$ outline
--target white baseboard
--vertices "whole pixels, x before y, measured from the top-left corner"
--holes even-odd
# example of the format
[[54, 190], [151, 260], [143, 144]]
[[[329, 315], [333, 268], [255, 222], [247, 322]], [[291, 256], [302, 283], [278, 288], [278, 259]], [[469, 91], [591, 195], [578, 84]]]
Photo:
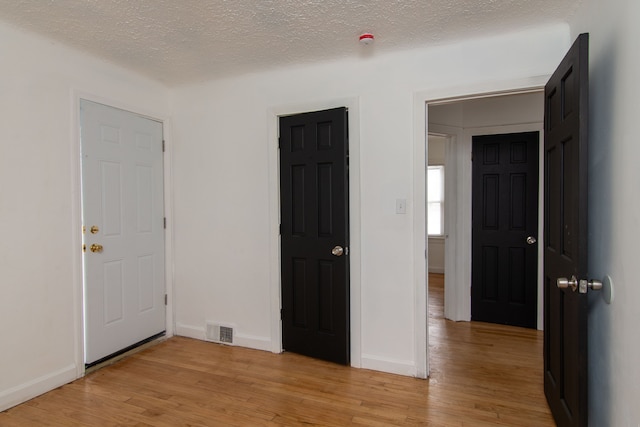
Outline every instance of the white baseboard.
[[73, 364], [46, 375], [34, 379], [30, 381], [0, 392], [0, 411], [3, 411], [54, 389], [77, 379], [77, 366]]
[[362, 368], [401, 375], [415, 377], [417, 372], [414, 362], [386, 359], [375, 356], [363, 354], [362, 357]]
[[[271, 351], [271, 340], [267, 338], [247, 335], [244, 335], [236, 331], [234, 337], [234, 341], [233, 345], [237, 346], [266, 351]], [[202, 340], [206, 340], [205, 328], [181, 324], [177, 324], [176, 327], [175, 335], [187, 337]]]
[[271, 340], [261, 337], [250, 336], [237, 333], [235, 337], [235, 345], [254, 349], [267, 351], [271, 352], [272, 348]]
[[[361, 368], [402, 375], [405, 376], [416, 376], [416, 368], [414, 362], [386, 359], [370, 355], [362, 355], [361, 362]], [[268, 338], [245, 335], [236, 332], [234, 339], [234, 345], [258, 350], [271, 351], [271, 342]], [[181, 324], [176, 325], [175, 335], [187, 337], [205, 341], [205, 328]]]
[[177, 323], [175, 330], [175, 335], [180, 336], [202, 340], [205, 340], [206, 336], [204, 327], [198, 327]]

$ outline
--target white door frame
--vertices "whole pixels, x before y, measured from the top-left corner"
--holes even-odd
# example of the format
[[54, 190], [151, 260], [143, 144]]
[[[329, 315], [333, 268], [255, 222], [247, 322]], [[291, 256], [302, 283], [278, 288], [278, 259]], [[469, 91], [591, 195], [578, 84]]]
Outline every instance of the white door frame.
[[79, 90], [73, 90], [71, 95], [72, 139], [70, 146], [70, 151], [72, 170], [71, 188], [73, 205], [71, 226], [72, 250], [71, 254], [73, 273], [73, 292], [75, 347], [75, 355], [76, 377], [80, 378], [85, 374], [84, 357], [84, 293], [82, 247], [82, 186], [80, 124], [80, 98], [90, 101], [129, 111], [162, 123], [165, 146], [163, 161], [164, 195], [164, 208], [167, 225], [165, 232], [165, 285], [168, 298], [165, 317], [166, 325], [166, 337], [173, 336], [175, 329], [173, 295], [174, 297], [173, 250], [174, 246], [173, 229], [173, 186], [171, 161], [172, 145], [172, 130], [170, 120], [162, 113], [151, 111], [136, 105], [127, 104], [120, 101]]
[[270, 294], [271, 352], [282, 353], [282, 328], [280, 315], [281, 301], [281, 267], [279, 227], [280, 223], [279, 157], [278, 148], [279, 116], [344, 107], [348, 108], [349, 150], [349, 244], [350, 312], [350, 344], [351, 366], [360, 368], [362, 363], [361, 340], [361, 261], [360, 230], [361, 226], [360, 207], [360, 125], [359, 98], [345, 98], [274, 107], [268, 109], [268, 153], [269, 223], [270, 229], [269, 236]]
[[[414, 125], [414, 141], [413, 145], [414, 159], [413, 177], [414, 217], [414, 254], [415, 338], [417, 377], [423, 377], [420, 373], [424, 372], [424, 376], [428, 376], [429, 371], [428, 358], [428, 299], [427, 290], [428, 282], [426, 220], [426, 176], [428, 145], [428, 105], [433, 104], [538, 91], [545, 85], [550, 75], [540, 75], [526, 78], [491, 82], [479, 82], [462, 86], [439, 88], [414, 93], [413, 99]], [[449, 252], [453, 251], [457, 263], [463, 266], [463, 271], [458, 271], [459, 277], [468, 277], [467, 284], [470, 280], [471, 253], [470, 234], [467, 239], [467, 245], [460, 241], [464, 233], [458, 233], [451, 226], [449, 236], [451, 242]], [[467, 249], [454, 251], [458, 248]], [[445, 257], [451, 256], [448, 252]], [[458, 209], [464, 208], [458, 205]]]

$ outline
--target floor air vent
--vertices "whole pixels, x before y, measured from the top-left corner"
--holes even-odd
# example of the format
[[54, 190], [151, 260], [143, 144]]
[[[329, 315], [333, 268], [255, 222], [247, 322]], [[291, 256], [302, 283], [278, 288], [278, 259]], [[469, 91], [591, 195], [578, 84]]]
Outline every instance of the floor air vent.
[[233, 344], [233, 328], [234, 327], [211, 323], [207, 323], [206, 328], [206, 339], [209, 341], [228, 344]]
[[233, 343], [233, 328], [230, 327], [220, 326], [219, 339], [221, 342], [228, 343]]

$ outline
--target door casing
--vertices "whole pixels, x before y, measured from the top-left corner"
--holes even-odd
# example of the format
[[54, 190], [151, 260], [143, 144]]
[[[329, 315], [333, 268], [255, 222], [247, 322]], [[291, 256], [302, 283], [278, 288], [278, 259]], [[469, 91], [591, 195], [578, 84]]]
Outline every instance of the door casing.
[[360, 225], [360, 148], [359, 101], [356, 97], [323, 101], [270, 108], [268, 113], [269, 177], [270, 271], [270, 277], [271, 351], [275, 353], [282, 353], [282, 330], [280, 317], [281, 297], [280, 279], [281, 275], [280, 244], [279, 231], [280, 215], [279, 164], [278, 144], [279, 117], [310, 111], [317, 111], [345, 107], [349, 110], [349, 218], [350, 250], [349, 254], [350, 286], [350, 339], [351, 367], [362, 367], [361, 336], [361, 319]]
[[[427, 91], [416, 92], [413, 97], [414, 127], [413, 151], [414, 155], [413, 183], [414, 247], [414, 285], [416, 326], [415, 331], [416, 365], [419, 371], [424, 372], [424, 377], [428, 376], [429, 369], [428, 360], [428, 330], [425, 320], [427, 316], [427, 270], [426, 257], [428, 257], [426, 242], [426, 173], [428, 146], [427, 137], [429, 132], [452, 135], [447, 127], [428, 127], [428, 105], [433, 105], [496, 96], [512, 95], [542, 91], [550, 75], [543, 75], [520, 79], [515, 79], [450, 87], [437, 88]], [[457, 262], [463, 266], [462, 271], [456, 273], [457, 284], [464, 280], [470, 285], [471, 253], [471, 231], [469, 222], [469, 229], [456, 231], [449, 228], [449, 240], [445, 257], [454, 256]], [[488, 128], [484, 131], [491, 133], [530, 131], [536, 130], [542, 132], [541, 128], [524, 128], [516, 126], [504, 129]], [[459, 293], [466, 294], [468, 299], [469, 288], [455, 290]], [[467, 209], [470, 217], [471, 207], [469, 198]], [[465, 301], [463, 305], [470, 308], [470, 302]], [[462, 310], [459, 306], [455, 314], [459, 314]], [[454, 206], [458, 209], [463, 209], [463, 206]], [[539, 266], [539, 277], [542, 277]], [[539, 315], [539, 325], [541, 320]]]

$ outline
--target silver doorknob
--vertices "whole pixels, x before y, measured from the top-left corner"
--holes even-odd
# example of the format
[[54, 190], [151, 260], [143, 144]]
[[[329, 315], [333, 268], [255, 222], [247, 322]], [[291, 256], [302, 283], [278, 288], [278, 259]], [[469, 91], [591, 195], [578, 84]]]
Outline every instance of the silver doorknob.
[[335, 246], [331, 251], [332, 255], [337, 256], [339, 256], [338, 257], [343, 255], [344, 251], [343, 247], [339, 246]]
[[594, 290], [601, 290], [603, 286], [602, 282], [598, 280], [590, 280], [588, 281], [583, 279], [577, 280], [575, 276], [573, 276], [569, 279], [562, 277], [557, 279], [557, 287], [561, 289], [565, 289], [570, 288], [574, 293], [577, 289], [581, 294], [586, 294], [589, 289]]
[[528, 236], [526, 240], [527, 244], [531, 245], [537, 242], [537, 240], [536, 238], [532, 236]]
[[557, 287], [561, 289], [565, 289], [570, 288], [574, 293], [578, 286], [578, 282], [575, 276], [572, 276], [571, 279], [567, 279], [566, 277], [562, 277], [557, 279]]
[[602, 282], [598, 280], [580, 280], [579, 283], [579, 292], [583, 294], [586, 294], [589, 288], [590, 289], [594, 291], [597, 290], [601, 290], [603, 286]]

